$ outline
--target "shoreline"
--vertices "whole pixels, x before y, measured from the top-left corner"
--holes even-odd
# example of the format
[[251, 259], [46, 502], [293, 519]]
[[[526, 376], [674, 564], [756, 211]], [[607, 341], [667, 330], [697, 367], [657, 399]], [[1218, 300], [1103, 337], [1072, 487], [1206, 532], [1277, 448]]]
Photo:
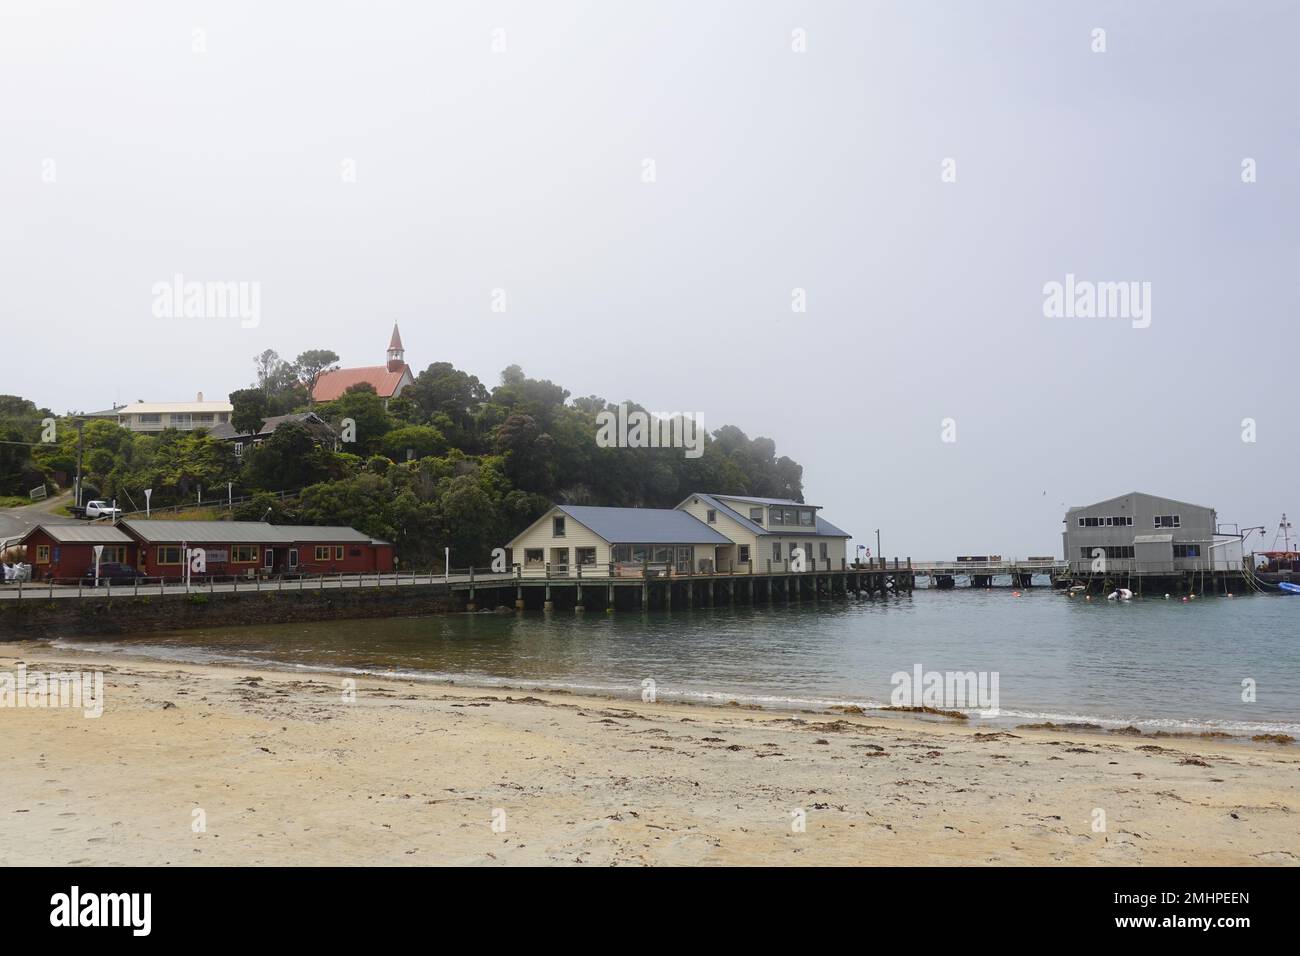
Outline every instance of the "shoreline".
[[[104, 672], [104, 715], [92, 720], [71, 709], [0, 709], [6, 743], [0, 762], [11, 804], [0, 818], [0, 839], [11, 864], [267, 865], [550, 864], [817, 864], [1116, 865], [1155, 864], [1300, 865], [1300, 750], [1293, 746], [1213, 738], [1151, 738], [1066, 728], [998, 730], [965, 722], [885, 712], [807, 714], [663, 699], [655, 703], [512, 686], [483, 687], [357, 675], [354, 702], [342, 700], [345, 678], [325, 672], [172, 662], [70, 652], [32, 643], [0, 643], [0, 672], [24, 662], [30, 670]], [[192, 830], [200, 810], [206, 828]]]
[[[1253, 743], [1294, 744], [1300, 732], [1300, 722], [1257, 723], [1242, 727], [1243, 722], [1209, 718], [1138, 717], [1118, 718], [1047, 711], [1007, 711], [996, 717], [978, 716], [977, 710], [967, 710], [965, 723], [931, 707], [926, 715], [865, 700], [805, 698], [753, 691], [705, 691], [657, 688], [659, 702], [708, 707], [739, 707], [781, 714], [828, 716], [844, 713], [929, 721], [948, 721], [983, 730], [1021, 730], [1057, 727], [1062, 731], [1160, 739], [1213, 739], [1228, 743]], [[170, 656], [159, 653], [160, 645], [145, 644], [139, 653], [109, 639], [96, 641], [59, 638], [0, 644], [0, 650], [33, 645], [58, 653], [83, 654], [104, 659], [259, 669], [284, 673], [409, 681], [431, 686], [457, 686], [484, 690], [569, 694], [614, 701], [641, 701], [641, 687], [590, 684], [468, 674], [450, 674], [409, 669], [386, 669], [316, 663], [306, 664], [222, 655], [218, 651], [201, 649], [195, 658], [193, 648], [184, 655]], [[96, 650], [102, 644], [113, 646], [111, 651]]]

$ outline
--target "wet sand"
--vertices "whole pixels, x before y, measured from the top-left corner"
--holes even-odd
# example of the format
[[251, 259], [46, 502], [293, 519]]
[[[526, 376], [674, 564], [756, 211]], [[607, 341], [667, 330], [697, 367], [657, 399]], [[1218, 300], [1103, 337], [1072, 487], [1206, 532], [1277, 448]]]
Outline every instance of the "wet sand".
[[349, 703], [338, 675], [166, 663], [61, 651], [34, 644], [0, 644], [0, 672], [13, 672], [21, 659], [30, 671], [102, 670], [105, 684], [104, 716], [89, 720], [73, 709], [0, 708], [0, 862], [11, 864], [263, 865], [593, 864], [597, 865], [782, 864], [1095, 865], [1300, 864], [1300, 749], [1291, 745], [1025, 729], [994, 733], [947, 720], [882, 714], [820, 715], [592, 698], [547, 691], [485, 689], [362, 676]]

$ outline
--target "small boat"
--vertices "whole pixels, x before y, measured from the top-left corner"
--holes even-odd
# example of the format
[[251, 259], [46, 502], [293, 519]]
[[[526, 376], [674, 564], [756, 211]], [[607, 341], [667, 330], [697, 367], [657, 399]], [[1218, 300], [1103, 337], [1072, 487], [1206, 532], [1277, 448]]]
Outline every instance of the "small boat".
[[1300, 585], [1298, 585], [1289, 581], [1283, 581], [1278, 583], [1278, 587], [1284, 592], [1289, 593], [1300, 593]]
[[1125, 601], [1130, 600], [1134, 594], [1130, 589], [1124, 588], [1119, 588], [1107, 595], [1107, 600]]

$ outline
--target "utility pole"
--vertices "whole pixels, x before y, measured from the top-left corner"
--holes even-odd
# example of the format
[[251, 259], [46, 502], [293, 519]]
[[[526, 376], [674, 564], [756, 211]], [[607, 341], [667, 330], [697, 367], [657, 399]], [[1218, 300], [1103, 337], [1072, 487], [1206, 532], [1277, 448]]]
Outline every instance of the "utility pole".
[[881, 551], [880, 534], [880, 530], [878, 527], [875, 531], [877, 542], [877, 550], [876, 552], [878, 559], [879, 557], [883, 563], [883, 552]]
[[78, 418], [75, 422], [78, 437], [75, 488], [75, 498], [74, 505], [79, 508], [82, 504], [82, 466], [84, 442], [84, 419]]

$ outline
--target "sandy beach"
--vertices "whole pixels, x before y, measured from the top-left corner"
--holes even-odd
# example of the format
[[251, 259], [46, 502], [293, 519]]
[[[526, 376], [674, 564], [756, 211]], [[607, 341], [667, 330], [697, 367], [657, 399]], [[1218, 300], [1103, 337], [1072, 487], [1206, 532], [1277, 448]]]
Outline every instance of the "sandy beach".
[[0, 861], [7, 864], [288, 865], [573, 864], [615, 865], [762, 864], [1116, 865], [1157, 864], [1293, 865], [1300, 862], [1300, 749], [1291, 745], [1028, 729], [995, 734], [954, 721], [873, 713], [824, 715], [591, 698], [547, 691], [484, 689], [374, 677], [358, 678], [351, 702], [338, 675], [168, 663], [59, 651], [39, 644], [0, 644], [0, 671], [104, 671], [104, 714], [91, 720], [74, 709], [0, 708]]

